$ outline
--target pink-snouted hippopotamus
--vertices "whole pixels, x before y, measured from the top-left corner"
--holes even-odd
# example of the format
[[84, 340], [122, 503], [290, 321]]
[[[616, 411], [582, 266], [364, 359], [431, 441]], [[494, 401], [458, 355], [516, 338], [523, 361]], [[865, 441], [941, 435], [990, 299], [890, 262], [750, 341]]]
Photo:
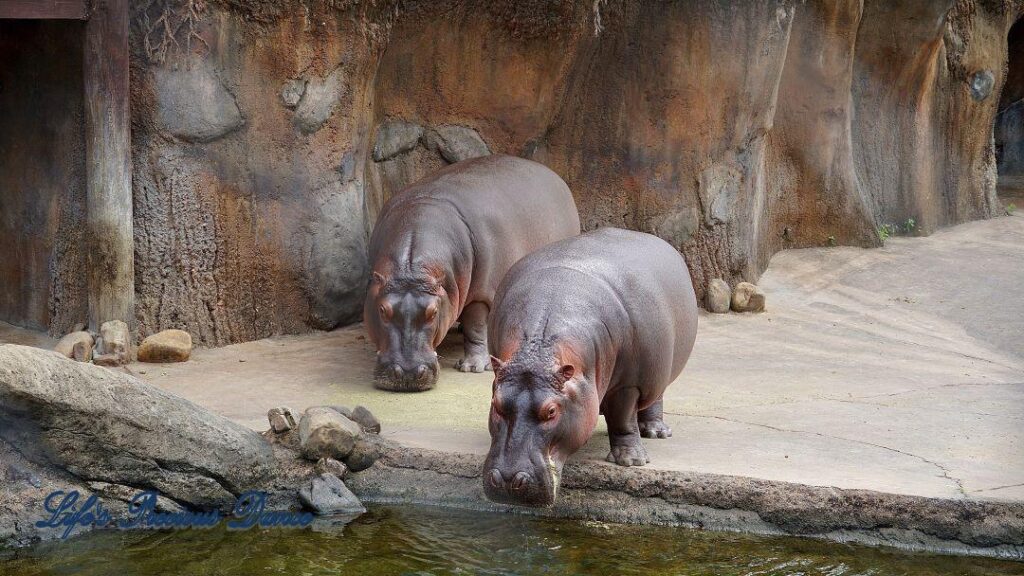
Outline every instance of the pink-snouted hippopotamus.
[[493, 155], [455, 163], [398, 192], [384, 205], [371, 237], [369, 252], [372, 274], [364, 309], [364, 322], [377, 351], [375, 386], [389, 391], [421, 391], [435, 386], [439, 370], [436, 348], [457, 320], [463, 328], [465, 357], [454, 366], [464, 372], [481, 372], [490, 368], [487, 340], [487, 321], [497, 286], [509, 268], [523, 256], [549, 243], [579, 234], [580, 224], [577, 209], [567, 185], [556, 173], [539, 163], [511, 156]]
[[495, 373], [489, 423], [491, 446], [482, 471], [486, 497], [497, 502], [540, 507], [554, 504], [564, 461], [588, 441], [602, 412], [608, 425], [611, 450], [606, 459], [623, 466], [642, 466], [650, 460], [640, 437], [666, 438], [672, 435], [662, 415], [662, 397], [667, 387], [680, 375], [694, 345], [697, 323], [697, 304], [686, 262], [667, 242], [648, 234], [610, 227], [548, 245], [518, 262], [510, 270], [497, 290], [489, 328], [489, 344]]

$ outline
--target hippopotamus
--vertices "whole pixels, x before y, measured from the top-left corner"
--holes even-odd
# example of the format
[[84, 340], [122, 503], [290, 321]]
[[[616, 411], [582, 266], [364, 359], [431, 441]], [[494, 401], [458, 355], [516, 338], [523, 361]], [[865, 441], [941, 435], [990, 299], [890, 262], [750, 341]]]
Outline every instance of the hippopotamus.
[[554, 172], [538, 162], [504, 155], [492, 155], [455, 163], [401, 190], [385, 203], [373, 230], [368, 251], [372, 272], [364, 309], [364, 324], [377, 350], [375, 385], [385, 390], [418, 391], [433, 388], [440, 372], [436, 348], [457, 321], [462, 325], [465, 356], [454, 365], [462, 372], [481, 372], [490, 368], [487, 340], [487, 320], [498, 284], [509, 268], [523, 256], [551, 242], [580, 234], [580, 220], [569, 186]]
[[694, 345], [697, 325], [697, 302], [686, 262], [672, 246], [654, 235], [612, 228], [604, 228], [546, 246], [519, 261], [509, 271], [496, 292], [489, 329], [489, 344], [494, 377], [489, 419], [491, 444], [482, 473], [486, 496], [496, 502], [542, 507], [554, 504], [564, 461], [588, 441], [602, 413], [609, 429], [610, 450], [606, 459], [622, 466], [642, 466], [650, 461], [640, 437], [667, 438], [673, 433], [663, 418], [663, 393], [681, 373]]

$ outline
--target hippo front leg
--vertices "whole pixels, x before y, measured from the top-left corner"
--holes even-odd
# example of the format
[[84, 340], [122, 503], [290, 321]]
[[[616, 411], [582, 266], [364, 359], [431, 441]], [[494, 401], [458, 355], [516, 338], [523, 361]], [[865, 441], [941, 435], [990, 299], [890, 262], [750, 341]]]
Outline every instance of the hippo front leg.
[[668, 438], [672, 436], [672, 430], [665, 422], [663, 416], [663, 400], [659, 398], [656, 402], [647, 408], [639, 411], [637, 416], [640, 435], [647, 438]]
[[646, 449], [642, 443], [637, 418], [637, 403], [640, 391], [636, 388], [626, 388], [615, 391], [614, 396], [604, 398], [604, 414], [608, 426], [611, 449], [606, 459], [622, 466], [643, 466], [650, 461]]
[[487, 342], [487, 321], [489, 310], [488, 306], [481, 302], [475, 302], [470, 304], [464, 309], [460, 318], [463, 330], [464, 342], [464, 358], [456, 362], [455, 368], [463, 372], [481, 372], [491, 369], [491, 365]]

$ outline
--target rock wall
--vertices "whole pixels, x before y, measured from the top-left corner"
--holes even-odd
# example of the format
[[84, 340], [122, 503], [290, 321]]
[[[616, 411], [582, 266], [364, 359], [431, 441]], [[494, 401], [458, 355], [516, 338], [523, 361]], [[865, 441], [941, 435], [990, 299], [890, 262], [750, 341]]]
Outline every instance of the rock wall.
[[[543, 0], [357, 2], [218, 0], [201, 9], [187, 0], [158, 0], [137, 4], [133, 18], [133, 123], [137, 312], [141, 336], [168, 327], [185, 328], [201, 343], [219, 345], [281, 333], [332, 327], [357, 320], [366, 276], [366, 238], [381, 204], [400, 187], [449, 162], [495, 151], [544, 161], [566, 179], [575, 195], [586, 230], [609, 225], [650, 231], [668, 240], [686, 255], [699, 296], [712, 278], [755, 281], [774, 252], [784, 248], [834, 244], [879, 245], [878, 228], [893, 223], [916, 233], [998, 213], [992, 129], [1007, 68], [1007, 33], [1022, 11], [1020, 0], [811, 0], [652, 2], [613, 0], [562, 2]], [[170, 39], [161, 24], [169, 20], [179, 34]]]
[[61, 334], [86, 320], [87, 308], [84, 240], [85, 176], [82, 81], [82, 23], [74, 22], [0, 20], [0, 131], [0, 320]]

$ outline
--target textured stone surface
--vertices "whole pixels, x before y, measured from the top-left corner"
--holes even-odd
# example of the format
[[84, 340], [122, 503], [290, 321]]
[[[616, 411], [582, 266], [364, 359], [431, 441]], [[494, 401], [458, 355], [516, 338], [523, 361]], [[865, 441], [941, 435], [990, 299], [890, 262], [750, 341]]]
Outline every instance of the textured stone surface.
[[332, 458], [322, 458], [316, 462], [315, 471], [318, 474], [330, 474], [342, 479], [346, 477], [348, 473], [348, 468], [344, 463]]
[[301, 450], [304, 457], [311, 460], [316, 460], [327, 457], [343, 460], [351, 453], [355, 444], [361, 433], [359, 425], [353, 422], [337, 411], [327, 407], [313, 407], [306, 410], [299, 422], [299, 433]]
[[357, 405], [351, 412], [349, 418], [360, 425], [363, 431], [375, 434], [381, 433], [381, 423], [373, 414], [369, 409], [361, 405]]
[[417, 146], [424, 131], [422, 127], [416, 124], [399, 120], [393, 120], [381, 124], [376, 134], [372, 157], [375, 162], [381, 162], [392, 158]]
[[456, 125], [440, 125], [426, 132], [425, 137], [426, 144], [429, 149], [436, 151], [449, 163], [453, 163], [490, 154], [490, 150], [477, 131], [468, 127]]
[[367, 434], [359, 438], [345, 461], [348, 468], [354, 472], [358, 472], [366, 469], [370, 467], [380, 458], [383, 453], [385, 446], [378, 435], [372, 434]]
[[271, 430], [276, 433], [281, 433], [286, 432], [295, 428], [296, 424], [293, 414], [290, 408], [287, 407], [271, 408], [267, 415]]
[[732, 295], [732, 291], [728, 283], [719, 278], [715, 278], [710, 281], [705, 297], [705, 306], [708, 311], [716, 313], [725, 313], [730, 310]]
[[177, 137], [190, 142], [211, 142], [241, 127], [244, 123], [242, 115], [233, 97], [218, 76], [210, 59], [194, 58], [169, 66], [156, 67], [153, 71], [157, 105], [157, 115], [162, 128]]
[[745, 282], [740, 282], [732, 292], [731, 307], [734, 312], [763, 312], [765, 309], [765, 294], [759, 287], [753, 284]]
[[[197, 343], [218, 345], [357, 321], [365, 274], [365, 239], [383, 202], [404, 186], [463, 156], [491, 152], [528, 156], [549, 165], [565, 179], [575, 194], [585, 230], [610, 225], [657, 233], [685, 254], [701, 302], [711, 279], [754, 282], [778, 249], [835, 245], [878, 246], [877, 228], [914, 219], [922, 235], [953, 223], [997, 214], [992, 128], [1004, 81], [1007, 31], [1020, 13], [1020, 2], [819, 1], [776, 0], [740, 4], [711, 0], [681, 3], [619, 2], [412, 2], [398, 10], [381, 3], [322, 3], [304, 10], [243, 0], [209, 3], [203, 22], [208, 45], [191, 57], [171, 49], [164, 64], [136, 63], [142, 73], [132, 85], [137, 311], [141, 334], [177, 326], [190, 332]], [[168, 141], [160, 131], [159, 96], [151, 69], [181, 70], [195, 58], [203, 59], [244, 115], [246, 126], [207, 143]], [[977, 101], [970, 86], [992, 73], [991, 94]]]
[[87, 362], [91, 361], [93, 352], [94, 342], [93, 336], [88, 332], [82, 331], [78, 331], [67, 334], [60, 339], [54, 349], [55, 351], [63, 356], [77, 360], [81, 362]]
[[360, 514], [367, 511], [358, 499], [337, 476], [329, 473], [323, 473], [311, 479], [309, 486], [302, 488], [299, 493], [300, 499], [304, 505], [319, 515], [344, 514]]
[[94, 363], [104, 366], [119, 366], [131, 361], [131, 334], [126, 323], [120, 320], [112, 320], [103, 323], [100, 329], [100, 336], [96, 342], [95, 354], [93, 359]]
[[0, 437], [14, 446], [30, 460], [63, 468], [78, 478], [122, 484], [139, 488], [154, 488], [180, 502], [202, 507], [230, 505], [239, 492], [259, 486], [270, 477], [272, 455], [269, 446], [254, 432], [130, 376], [73, 361], [47, 351], [13, 345], [0, 345], [0, 421]]
[[154, 363], [183, 362], [189, 359], [192, 348], [192, 340], [190, 334], [184, 331], [175, 329], [169, 329], [146, 337], [139, 346], [138, 353], [138, 361], [143, 362]]

